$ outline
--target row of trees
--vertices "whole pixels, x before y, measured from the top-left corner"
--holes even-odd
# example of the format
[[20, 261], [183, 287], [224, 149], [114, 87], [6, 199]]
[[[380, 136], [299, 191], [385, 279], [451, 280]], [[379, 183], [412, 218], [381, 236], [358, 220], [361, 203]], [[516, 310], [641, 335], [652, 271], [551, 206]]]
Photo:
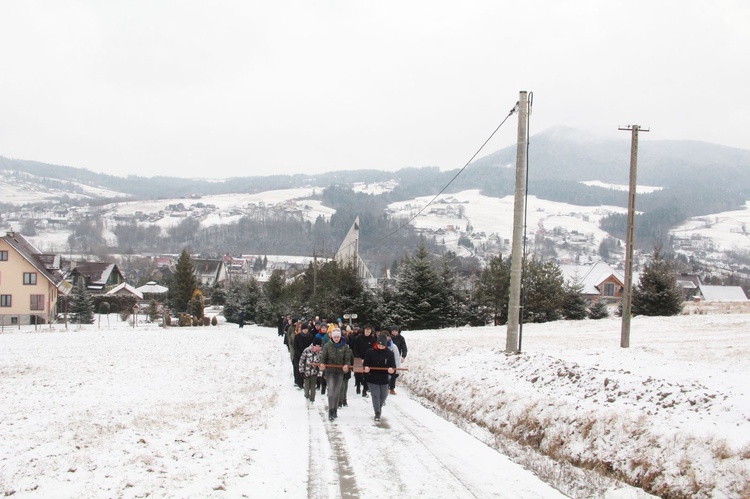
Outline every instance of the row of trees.
[[[456, 271], [456, 256], [450, 252], [439, 258], [431, 256], [422, 244], [411, 254], [405, 254], [398, 268], [398, 276], [372, 291], [358, 277], [354, 265], [333, 261], [316, 266], [312, 264], [303, 272], [289, 279], [283, 271], [274, 271], [269, 281], [263, 286], [253, 279], [232, 282], [221, 297], [224, 302], [224, 314], [229, 321], [237, 321], [241, 311], [247, 320], [270, 326], [275, 324], [280, 314], [292, 313], [301, 316], [339, 317], [348, 313], [357, 313], [359, 323], [398, 324], [407, 329], [428, 329], [464, 325], [506, 324], [510, 282], [510, 259], [496, 256], [481, 272], [466, 276]], [[602, 301], [590, 302], [583, 297], [581, 283], [566, 283], [559, 267], [555, 263], [528, 259], [523, 270], [524, 293], [523, 321], [528, 323], [560, 320], [600, 319], [608, 315], [607, 304]], [[668, 263], [655, 251], [652, 262], [642, 270], [640, 282], [633, 287], [632, 314], [653, 315], [676, 315], [682, 310], [683, 297]]]
[[[398, 268], [398, 276], [374, 290], [369, 289], [358, 276], [353, 262], [346, 264], [333, 260], [317, 266], [312, 264], [303, 272], [290, 279], [281, 271], [274, 271], [263, 288], [255, 279], [233, 281], [226, 290], [213, 289], [214, 302], [224, 303], [224, 314], [227, 320], [237, 322], [242, 312], [245, 319], [269, 326], [276, 324], [279, 315], [290, 312], [308, 316], [339, 317], [347, 313], [356, 313], [360, 323], [398, 324], [407, 329], [429, 329], [463, 325], [505, 324], [507, 320], [510, 283], [510, 258], [493, 257], [481, 272], [466, 277], [457, 271], [460, 263], [455, 254], [449, 252], [439, 258], [433, 257], [422, 243], [412, 254], [405, 254]], [[547, 322], [561, 319], [578, 320], [586, 318], [598, 319], [608, 316], [606, 304], [600, 301], [589, 303], [583, 296], [580, 282], [566, 283], [559, 266], [551, 262], [542, 262], [532, 258], [525, 261], [523, 272], [523, 322]], [[641, 274], [640, 282], [633, 289], [632, 312], [637, 315], [675, 315], [682, 310], [683, 297], [670, 267], [657, 250]], [[174, 276], [169, 287], [168, 307], [173, 311], [188, 313], [199, 319], [203, 318], [204, 301], [189, 253], [184, 249], [177, 262]], [[67, 300], [74, 322], [92, 323], [97, 304], [81, 283]], [[129, 311], [134, 303], [129, 302], [115, 306]], [[108, 297], [113, 300], [133, 297]]]

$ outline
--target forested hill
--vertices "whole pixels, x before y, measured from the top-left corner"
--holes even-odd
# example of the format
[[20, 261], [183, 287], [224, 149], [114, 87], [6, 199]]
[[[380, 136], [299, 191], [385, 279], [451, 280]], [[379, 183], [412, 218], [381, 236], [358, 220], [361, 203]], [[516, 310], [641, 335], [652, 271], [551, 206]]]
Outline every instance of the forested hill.
[[[750, 151], [701, 142], [656, 140], [643, 133], [641, 137], [638, 162], [638, 184], [663, 188], [655, 193], [638, 196], [638, 209], [646, 212], [659, 213], [659, 217], [671, 223], [689, 216], [708, 214], [737, 208], [750, 198]], [[119, 176], [95, 173], [85, 169], [0, 157], [0, 171], [21, 171], [38, 176], [102, 187], [140, 198], [158, 198], [261, 191], [306, 186], [329, 187], [333, 185], [348, 186], [358, 182], [372, 183], [396, 179], [399, 186], [386, 195], [388, 202], [437, 194], [459, 170], [440, 171], [437, 167], [405, 168], [395, 172], [368, 170], [350, 170], [311, 175], [306, 174], [238, 177], [216, 182], [192, 178]], [[542, 198], [579, 205], [627, 205], [626, 192], [585, 185], [580, 182], [596, 180], [607, 183], [627, 185], [630, 155], [629, 133], [623, 133], [621, 139], [598, 138], [576, 129], [556, 127], [532, 136], [529, 142], [529, 193]], [[488, 195], [501, 197], [514, 193], [516, 146], [512, 145], [475, 161], [456, 179], [447, 192], [478, 188]], [[220, 169], [222, 165], [206, 165], [213, 169]]]

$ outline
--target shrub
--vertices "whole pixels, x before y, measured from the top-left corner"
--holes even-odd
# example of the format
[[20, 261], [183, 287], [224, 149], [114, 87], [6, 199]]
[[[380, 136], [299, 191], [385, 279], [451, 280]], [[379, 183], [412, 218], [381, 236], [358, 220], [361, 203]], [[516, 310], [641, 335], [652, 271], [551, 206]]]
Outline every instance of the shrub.
[[596, 300], [589, 306], [588, 313], [588, 317], [595, 320], [602, 319], [609, 317], [609, 313], [606, 302], [602, 300]]
[[189, 314], [185, 313], [179, 313], [178, 320], [178, 325], [181, 327], [188, 327], [192, 325], [192, 318]]
[[218, 321], [215, 315], [211, 319], [211, 325], [216, 326], [218, 325]]

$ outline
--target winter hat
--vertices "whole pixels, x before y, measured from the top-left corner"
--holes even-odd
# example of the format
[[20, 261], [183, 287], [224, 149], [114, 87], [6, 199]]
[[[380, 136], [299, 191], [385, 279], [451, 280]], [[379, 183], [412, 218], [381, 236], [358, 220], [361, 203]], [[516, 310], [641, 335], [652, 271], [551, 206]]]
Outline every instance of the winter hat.
[[316, 336], [313, 339], [312, 345], [314, 346], [316, 345], [318, 346], [322, 345], [322, 338]]
[[341, 331], [338, 329], [334, 329], [330, 334], [331, 338], [341, 338]]
[[382, 332], [378, 334], [377, 339], [377, 344], [383, 346], [387, 346], [388, 342], [388, 338], [386, 334]]

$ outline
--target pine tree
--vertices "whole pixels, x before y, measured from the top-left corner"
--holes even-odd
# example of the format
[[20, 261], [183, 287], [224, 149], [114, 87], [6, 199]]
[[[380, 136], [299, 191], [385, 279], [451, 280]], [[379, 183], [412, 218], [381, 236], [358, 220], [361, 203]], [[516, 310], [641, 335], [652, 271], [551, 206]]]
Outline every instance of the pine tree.
[[80, 279], [78, 284], [74, 289], [70, 306], [71, 318], [73, 322], [77, 322], [80, 324], [90, 324], [94, 323], [94, 311], [95, 309], [93, 299], [86, 289], [84, 280]]
[[654, 252], [652, 259], [644, 268], [640, 275], [639, 282], [632, 290], [632, 306], [631, 310], [633, 315], [660, 316], [670, 316], [679, 314], [682, 310], [684, 301], [683, 294], [677, 283], [676, 277], [671, 270], [671, 266], [661, 256], [659, 247]]
[[439, 275], [439, 279], [441, 284], [442, 295], [441, 300], [444, 313], [441, 316], [441, 322], [440, 327], [446, 327], [466, 324], [469, 320], [466, 297], [456, 276], [456, 269], [451, 266], [451, 263], [456, 257], [455, 253], [447, 252], [441, 260], [441, 267]]
[[489, 263], [482, 271], [475, 285], [471, 307], [475, 312], [472, 318], [472, 325], [483, 325], [491, 321], [495, 324], [507, 324], [507, 310], [509, 298], [510, 278], [510, 259], [504, 260], [500, 255], [491, 259]]
[[194, 292], [197, 288], [198, 284], [193, 263], [186, 249], [184, 249], [177, 261], [175, 272], [170, 289], [170, 300], [171, 308], [178, 312], [187, 312]]
[[568, 320], [581, 320], [586, 318], [588, 313], [586, 300], [583, 296], [583, 286], [581, 282], [577, 280], [570, 283], [565, 283], [563, 287], [562, 312], [563, 317]]
[[604, 300], [599, 299], [592, 302], [588, 310], [588, 317], [593, 320], [597, 320], [609, 317], [609, 312], [607, 304]]
[[146, 312], [151, 322], [155, 322], [159, 319], [160, 313], [159, 307], [156, 301], [152, 299], [150, 302]]
[[429, 259], [429, 255], [422, 241], [411, 258], [405, 259], [400, 268], [398, 280], [398, 300], [402, 309], [403, 326], [409, 329], [424, 329], [439, 328], [443, 320], [442, 316], [445, 312], [443, 308], [444, 304], [440, 280]]
[[541, 262], [535, 259], [531, 259], [526, 262], [523, 279], [524, 299], [524, 322], [535, 322], [539, 323], [558, 320], [560, 316], [564, 292], [563, 288], [564, 280], [561, 269], [551, 261]]

